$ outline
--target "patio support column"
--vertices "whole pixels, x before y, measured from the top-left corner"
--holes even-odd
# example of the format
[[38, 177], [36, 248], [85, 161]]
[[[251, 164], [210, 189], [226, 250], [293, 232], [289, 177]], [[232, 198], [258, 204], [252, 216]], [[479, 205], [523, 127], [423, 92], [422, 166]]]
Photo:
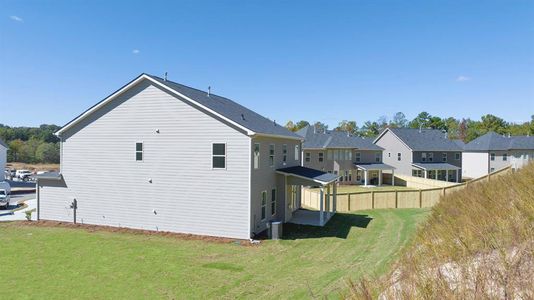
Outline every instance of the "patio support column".
[[445, 181], [448, 182], [448, 170], [444, 171], [447, 173], [445, 173], [446, 177], [445, 175]]
[[368, 170], [364, 170], [364, 185], [367, 186], [368, 184]]
[[331, 193], [331, 191], [330, 184], [327, 185], [326, 202], [326, 209], [328, 216], [328, 218], [330, 218], [331, 210], [331, 206], [330, 202], [332, 198]]
[[438, 180], [438, 170], [434, 170], [435, 172], [435, 180]]
[[320, 226], [323, 226], [324, 224], [324, 188], [322, 185], [320, 188], [320, 213], [319, 220]]
[[378, 186], [381, 186], [382, 184], [382, 170], [378, 170]]
[[428, 172], [425, 168], [424, 173], [424, 178], [428, 178]]
[[333, 212], [336, 213], [337, 211], [337, 187], [335, 183], [333, 183]]
[[392, 170], [392, 178], [391, 185], [394, 186], [395, 186], [395, 183], [394, 170]]
[[456, 183], [460, 182], [459, 181], [459, 173], [460, 169], [457, 169], [456, 172]]

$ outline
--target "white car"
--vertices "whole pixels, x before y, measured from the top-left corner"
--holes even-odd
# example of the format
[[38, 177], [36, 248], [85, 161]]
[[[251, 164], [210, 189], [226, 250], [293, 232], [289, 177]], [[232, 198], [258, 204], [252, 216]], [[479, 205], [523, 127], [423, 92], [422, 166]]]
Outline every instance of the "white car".
[[25, 181], [29, 180], [30, 178], [33, 174], [31, 171], [27, 170], [17, 170], [15, 174], [15, 177]]
[[0, 208], [6, 209], [9, 208], [10, 200], [11, 189], [9, 184], [6, 182], [0, 182]]

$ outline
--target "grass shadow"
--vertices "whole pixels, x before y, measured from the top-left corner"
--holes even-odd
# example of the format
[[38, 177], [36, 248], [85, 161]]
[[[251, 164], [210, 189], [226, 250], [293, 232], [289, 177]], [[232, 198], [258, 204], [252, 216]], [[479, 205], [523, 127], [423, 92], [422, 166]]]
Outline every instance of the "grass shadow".
[[372, 219], [370, 216], [366, 215], [356, 214], [336, 213], [324, 227], [305, 225], [301, 225], [289, 223], [285, 223], [283, 227], [283, 234], [282, 239], [285, 240], [307, 239], [331, 237], [346, 239], [352, 227], [367, 228]]

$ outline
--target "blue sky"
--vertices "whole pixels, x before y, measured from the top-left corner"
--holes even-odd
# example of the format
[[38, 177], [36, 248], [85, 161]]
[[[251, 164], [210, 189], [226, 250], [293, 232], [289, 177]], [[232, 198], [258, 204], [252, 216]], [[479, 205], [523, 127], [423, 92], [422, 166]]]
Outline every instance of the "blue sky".
[[490, 112], [511, 121], [527, 121], [534, 112], [534, 1], [167, 1], [0, 1], [0, 123], [11, 125], [36, 125], [49, 122], [62, 125], [142, 72], [158, 75], [169, 72], [169, 79], [201, 89], [211, 86], [214, 93], [228, 97], [280, 123], [292, 120], [322, 121], [334, 127], [341, 119], [357, 120], [358, 124], [402, 111], [411, 119], [423, 109], [434, 115], [477, 118]]

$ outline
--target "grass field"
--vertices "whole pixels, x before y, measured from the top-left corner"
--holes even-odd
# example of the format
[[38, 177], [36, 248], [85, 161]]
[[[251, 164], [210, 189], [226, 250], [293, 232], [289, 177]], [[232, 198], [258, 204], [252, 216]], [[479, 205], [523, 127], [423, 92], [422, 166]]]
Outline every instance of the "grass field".
[[37, 172], [38, 171], [58, 171], [59, 169], [59, 164], [32, 164], [16, 162], [10, 162], [5, 165], [11, 169], [22, 170], [28, 170]]
[[328, 296], [334, 298], [347, 291], [347, 279], [357, 280], [363, 275], [377, 275], [384, 274], [404, 245], [410, 240], [418, 224], [425, 219], [429, 211], [422, 209], [385, 210], [363, 211], [352, 214], [338, 214], [323, 228], [285, 224], [283, 241], [264, 241], [258, 246], [244, 246], [233, 243], [221, 243], [148, 235], [102, 231], [90, 231], [86, 229], [30, 226], [19, 223], [0, 223], [0, 266], [3, 286], [0, 290], [0, 299], [26, 298], [97, 299], [121, 298], [136, 299], [171, 298], [307, 298]]

